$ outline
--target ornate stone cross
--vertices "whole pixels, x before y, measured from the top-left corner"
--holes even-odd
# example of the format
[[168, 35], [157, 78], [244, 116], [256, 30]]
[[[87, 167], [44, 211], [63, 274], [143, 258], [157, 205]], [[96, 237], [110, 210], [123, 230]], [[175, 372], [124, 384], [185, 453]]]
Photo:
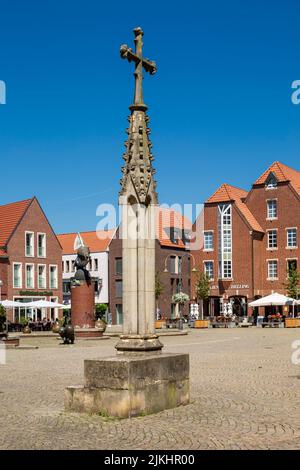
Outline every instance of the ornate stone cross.
[[135, 70], [134, 74], [135, 78], [135, 85], [134, 104], [130, 108], [131, 110], [136, 109], [142, 110], [146, 110], [147, 108], [143, 101], [143, 92], [142, 88], [143, 72], [143, 68], [151, 75], [155, 74], [157, 69], [155, 62], [143, 57], [142, 50], [143, 45], [142, 38], [143, 34], [142, 28], [138, 27], [133, 30], [135, 35], [135, 52], [130, 48], [126, 45], [121, 45], [120, 50], [121, 57], [128, 60], [129, 62], [134, 61], [135, 63]]

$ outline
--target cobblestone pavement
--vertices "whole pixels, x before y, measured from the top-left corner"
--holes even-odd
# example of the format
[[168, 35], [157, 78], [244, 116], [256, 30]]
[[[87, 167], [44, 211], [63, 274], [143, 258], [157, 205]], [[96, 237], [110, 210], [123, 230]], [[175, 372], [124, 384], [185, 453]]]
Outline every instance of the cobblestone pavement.
[[72, 346], [62, 346], [55, 337], [41, 340], [26, 339], [23, 344], [38, 344], [40, 349], [28, 350], [8, 350], [7, 355], [7, 364], [0, 367], [0, 449], [223, 449], [300, 449], [300, 365], [292, 365], [291, 358], [293, 340], [300, 339], [300, 330], [294, 329], [215, 329], [191, 331], [188, 336], [162, 338], [167, 352], [190, 352], [191, 372], [191, 403], [186, 406], [143, 417], [121, 420], [64, 412], [63, 395], [65, 386], [83, 383], [83, 359], [114, 354], [115, 338], [102, 341], [81, 341]]

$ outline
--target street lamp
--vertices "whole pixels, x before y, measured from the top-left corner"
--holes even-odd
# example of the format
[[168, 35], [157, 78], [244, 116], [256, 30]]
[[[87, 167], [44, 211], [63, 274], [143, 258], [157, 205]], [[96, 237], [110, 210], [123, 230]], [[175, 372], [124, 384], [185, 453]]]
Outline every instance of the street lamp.
[[[196, 267], [195, 258], [193, 254], [189, 253], [182, 253], [180, 256], [181, 259], [186, 256], [193, 259], [193, 267], [191, 271], [194, 272], [198, 272], [197, 268]], [[179, 277], [179, 292], [182, 292], [182, 270], [181, 268], [179, 273], [178, 271]], [[167, 261], [170, 256], [174, 256], [175, 255], [171, 253], [167, 255], [165, 259], [165, 268], [163, 272], [166, 273], [170, 272], [169, 271], [167, 267]], [[179, 329], [183, 329], [182, 313], [180, 308], [180, 310]]]

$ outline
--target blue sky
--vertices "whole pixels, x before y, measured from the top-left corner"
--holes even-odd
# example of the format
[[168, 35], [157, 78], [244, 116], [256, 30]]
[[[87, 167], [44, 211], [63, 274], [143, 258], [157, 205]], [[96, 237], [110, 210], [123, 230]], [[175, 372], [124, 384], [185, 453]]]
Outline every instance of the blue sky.
[[133, 95], [133, 66], [119, 58], [119, 44], [133, 45], [132, 28], [139, 25], [144, 29], [144, 55], [157, 62], [158, 74], [144, 79], [144, 95], [149, 111], [160, 203], [201, 203], [224, 181], [247, 189], [265, 168], [275, 160], [300, 169], [300, 107], [291, 103], [291, 82], [300, 78], [300, 54], [299, 1], [200, 1], [152, 0], [148, 2], [77, 0], [44, 1], [0, 0], [0, 78], [7, 84], [7, 104], [0, 106], [1, 204], [37, 195], [56, 232], [96, 229], [96, 207], [102, 203], [117, 203], [128, 111]]

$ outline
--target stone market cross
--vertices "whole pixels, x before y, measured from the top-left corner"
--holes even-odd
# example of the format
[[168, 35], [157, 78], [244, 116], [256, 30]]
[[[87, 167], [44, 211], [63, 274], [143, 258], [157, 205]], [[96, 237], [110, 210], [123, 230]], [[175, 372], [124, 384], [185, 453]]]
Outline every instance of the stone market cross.
[[152, 75], [156, 73], [156, 64], [155, 62], [143, 57], [142, 50], [143, 44], [142, 39], [143, 33], [142, 28], [138, 27], [133, 30], [135, 35], [135, 52], [130, 48], [126, 45], [122, 45], [120, 49], [120, 53], [122, 58], [127, 59], [129, 62], [134, 61], [135, 63], [135, 84], [134, 105], [142, 105], [142, 109], [147, 109], [143, 102], [143, 92], [142, 88], [143, 72], [143, 68]]

